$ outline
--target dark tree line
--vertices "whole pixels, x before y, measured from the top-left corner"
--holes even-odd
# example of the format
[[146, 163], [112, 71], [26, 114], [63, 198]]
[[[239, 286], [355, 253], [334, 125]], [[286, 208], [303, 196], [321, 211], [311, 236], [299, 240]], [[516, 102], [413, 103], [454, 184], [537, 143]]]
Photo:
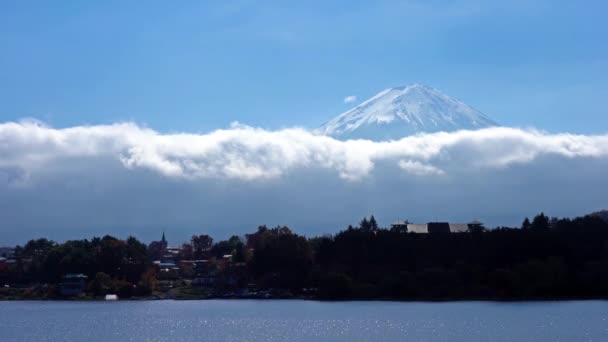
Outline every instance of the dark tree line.
[[[261, 225], [257, 231], [242, 238], [236, 236], [215, 243], [208, 235], [195, 235], [190, 242], [182, 245], [176, 260], [216, 259], [225, 261], [226, 255], [237, 268], [225, 267], [240, 286], [253, 284], [260, 289], [275, 289], [295, 295], [331, 299], [482, 299], [608, 298], [608, 223], [600, 214], [571, 219], [550, 218], [542, 213], [530, 220], [526, 218], [520, 227], [487, 229], [480, 227], [465, 233], [442, 233], [418, 234], [399, 229], [393, 230], [379, 227], [374, 217], [364, 218], [357, 227], [350, 227], [334, 235], [309, 238], [296, 234], [286, 227], [269, 228]], [[152, 261], [162, 257], [167, 242], [153, 242], [147, 246], [133, 237], [123, 240], [106, 235], [102, 238], [69, 241], [60, 244], [44, 239], [32, 240], [16, 249], [17, 265], [9, 271], [0, 272], [0, 281], [24, 284], [57, 284], [65, 273], [83, 273], [88, 276], [88, 291], [93, 294], [118, 293], [123, 297], [148, 294], [155, 289], [156, 276]]]
[[119, 293], [124, 296], [143, 295], [150, 293], [154, 286], [146, 272], [151, 268], [147, 255], [147, 246], [133, 237], [123, 240], [108, 236], [100, 238], [67, 241], [60, 244], [44, 239], [31, 240], [23, 247], [17, 246], [15, 250], [17, 265], [12, 269], [0, 275], [3, 281], [19, 284], [29, 284], [33, 283], [56, 284], [60, 282], [63, 275], [72, 273], [85, 274], [91, 280], [92, 292], [98, 294], [99, 284], [103, 279], [103, 286], [108, 287], [106, 292]]
[[288, 231], [282, 232], [275, 230], [258, 232], [266, 243], [257, 243], [252, 266], [254, 276], [267, 282], [267, 286], [290, 287], [297, 292], [309, 287], [318, 289], [318, 297], [330, 299], [380, 299], [384, 298], [403, 299], [454, 299], [477, 298], [509, 299], [552, 298], [608, 298], [608, 223], [599, 217], [587, 216], [571, 220], [550, 218], [541, 213], [531, 220], [526, 219], [520, 228], [476, 229], [468, 233], [418, 234], [379, 228], [374, 218], [363, 220], [359, 227], [350, 227], [333, 236], [318, 237], [306, 240]]

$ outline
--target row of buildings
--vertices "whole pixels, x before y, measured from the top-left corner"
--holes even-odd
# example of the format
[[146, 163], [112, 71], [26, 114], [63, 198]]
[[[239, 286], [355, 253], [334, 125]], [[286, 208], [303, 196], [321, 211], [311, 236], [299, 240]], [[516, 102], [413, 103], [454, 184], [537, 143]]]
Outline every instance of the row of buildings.
[[474, 221], [467, 223], [434, 222], [424, 223], [410, 223], [407, 221], [398, 221], [390, 225], [391, 229], [403, 232], [420, 233], [426, 234], [427, 233], [456, 233], [469, 232], [483, 228], [483, 224], [478, 221]]
[[3, 271], [16, 264], [15, 253], [15, 252], [14, 248], [6, 247], [0, 247], [0, 271]]
[[[180, 258], [181, 252], [183, 247], [175, 246], [168, 246], [164, 232], [160, 242], [164, 247], [159, 260], [152, 261], [156, 268], [158, 283], [161, 288], [167, 289], [172, 287], [175, 281], [187, 279], [193, 287], [212, 287], [220, 285], [233, 286], [236, 284], [239, 273], [242, 273], [246, 263], [233, 262], [233, 258], [232, 254], [223, 255], [221, 258], [187, 259]], [[211, 249], [202, 251], [208, 255]]]

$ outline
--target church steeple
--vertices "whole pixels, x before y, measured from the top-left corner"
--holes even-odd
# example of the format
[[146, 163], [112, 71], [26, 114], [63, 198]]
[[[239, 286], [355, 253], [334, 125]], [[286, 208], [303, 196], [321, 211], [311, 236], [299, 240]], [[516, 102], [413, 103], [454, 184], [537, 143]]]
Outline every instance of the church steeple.
[[162, 239], [161, 237], [161, 241], [165, 246], [166, 244], [166, 240], [164, 231], [163, 230]]

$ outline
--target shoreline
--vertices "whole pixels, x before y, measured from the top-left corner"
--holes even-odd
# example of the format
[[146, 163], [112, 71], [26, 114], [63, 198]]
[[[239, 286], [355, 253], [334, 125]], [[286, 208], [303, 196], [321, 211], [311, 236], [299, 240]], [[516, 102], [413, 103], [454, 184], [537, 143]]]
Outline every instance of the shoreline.
[[127, 298], [115, 300], [106, 300], [103, 298], [33, 298], [0, 298], [0, 302], [19, 302], [23, 301], [54, 302], [131, 302], [154, 301], [253, 301], [300, 301], [323, 302], [332, 302], [336, 303], [347, 302], [384, 302], [407, 303], [446, 303], [469, 302], [517, 303], [528, 302], [560, 302], [583, 301], [608, 301], [608, 297], [574, 297], [552, 298], [541, 298], [537, 297], [531, 298], [483, 298], [478, 297], [438, 299], [434, 298], [405, 299], [393, 298], [374, 298], [328, 299], [309, 297], [273, 297], [269, 298], [249, 297], [231, 297], [211, 296], [213, 297], [199, 298]]

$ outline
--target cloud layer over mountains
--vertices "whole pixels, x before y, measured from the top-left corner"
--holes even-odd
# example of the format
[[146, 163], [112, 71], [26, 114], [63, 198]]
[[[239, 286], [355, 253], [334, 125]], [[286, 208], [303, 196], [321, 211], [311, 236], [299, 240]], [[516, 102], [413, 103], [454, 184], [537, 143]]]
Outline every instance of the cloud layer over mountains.
[[0, 168], [6, 172], [11, 170], [27, 178], [43, 174], [48, 167], [69, 167], [68, 160], [106, 157], [130, 170], [149, 169], [165, 177], [178, 177], [194, 181], [200, 178], [230, 178], [250, 181], [287, 176], [296, 169], [327, 169], [346, 180], [357, 181], [373, 172], [376, 164], [383, 161], [393, 161], [406, 172], [415, 175], [442, 175], [442, 171], [507, 167], [512, 164], [529, 163], [542, 156], [605, 158], [608, 154], [608, 135], [592, 136], [564, 134], [551, 135], [540, 132], [508, 128], [492, 128], [480, 130], [410, 136], [397, 141], [377, 142], [362, 140], [339, 141], [328, 137], [313, 135], [302, 129], [290, 129], [271, 131], [234, 124], [230, 129], [218, 130], [208, 134], [164, 134], [129, 123], [100, 126], [83, 126], [60, 129], [54, 129], [32, 121], [0, 124]]
[[0, 234], [25, 230], [33, 233], [77, 231], [103, 232], [110, 227], [132, 229], [134, 233], [174, 226], [184, 237], [207, 227], [223, 232], [254, 229], [257, 224], [289, 224], [304, 232], [333, 232], [362, 215], [373, 212], [386, 221], [408, 218], [422, 220], [481, 218], [498, 223], [542, 210], [558, 215], [570, 215], [607, 206], [599, 192], [608, 182], [601, 171], [608, 163], [608, 135], [547, 134], [539, 131], [500, 127], [471, 131], [417, 135], [395, 141], [377, 142], [362, 140], [341, 141], [313, 134], [298, 128], [270, 131], [238, 124], [206, 134], [162, 133], [130, 123], [56, 129], [34, 121], [0, 123], [0, 215], [4, 217]]

